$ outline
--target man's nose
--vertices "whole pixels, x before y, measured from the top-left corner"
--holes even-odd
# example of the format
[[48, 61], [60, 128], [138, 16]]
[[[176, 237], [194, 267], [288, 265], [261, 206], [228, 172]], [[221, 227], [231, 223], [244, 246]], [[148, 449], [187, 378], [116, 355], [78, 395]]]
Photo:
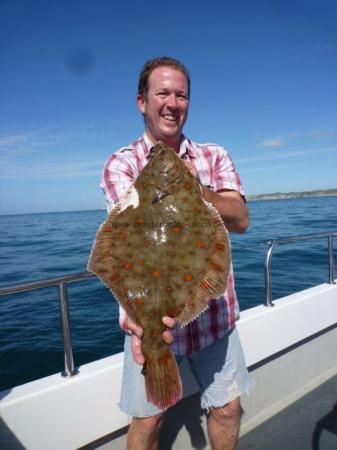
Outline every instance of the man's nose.
[[177, 98], [175, 94], [174, 93], [170, 94], [167, 98], [167, 106], [174, 108], [177, 108], [178, 106]]

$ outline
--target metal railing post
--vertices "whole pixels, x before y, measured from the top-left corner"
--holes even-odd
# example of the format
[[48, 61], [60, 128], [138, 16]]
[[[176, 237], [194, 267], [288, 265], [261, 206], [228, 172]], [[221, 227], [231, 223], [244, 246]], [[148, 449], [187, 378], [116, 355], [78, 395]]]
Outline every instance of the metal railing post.
[[272, 301], [272, 291], [271, 270], [271, 257], [273, 248], [273, 244], [272, 242], [268, 242], [269, 246], [269, 248], [267, 252], [265, 263], [265, 291], [266, 293], [265, 306], [269, 307], [273, 307], [274, 305]]
[[58, 287], [62, 333], [63, 345], [64, 351], [65, 369], [62, 373], [62, 376], [69, 377], [79, 372], [74, 366], [72, 344], [70, 334], [70, 327], [67, 292], [66, 284], [81, 281], [97, 277], [94, 274], [87, 271], [75, 273], [56, 278], [35, 281], [19, 285], [17, 285], [0, 288], [0, 296], [15, 294], [21, 292], [26, 292], [49, 287]]
[[329, 271], [329, 283], [331, 284], [335, 284], [334, 267], [334, 262], [333, 243], [333, 234], [330, 234], [328, 237], [328, 251]]
[[319, 238], [328, 237], [328, 258], [329, 284], [335, 284], [334, 255], [333, 250], [333, 242], [334, 236], [337, 236], [337, 232], [324, 232], [314, 234], [289, 237], [271, 240], [266, 242], [269, 247], [267, 253], [265, 261], [265, 291], [266, 293], [265, 306], [274, 306], [272, 299], [272, 293], [271, 270], [271, 256], [274, 245], [282, 245], [296, 242], [301, 241], [305, 241]]
[[69, 313], [67, 292], [66, 283], [62, 281], [58, 286], [59, 291], [60, 309], [62, 332], [64, 351], [65, 369], [62, 373], [62, 376], [69, 377], [74, 375], [79, 372], [74, 366], [73, 354], [71, 338], [70, 332]]

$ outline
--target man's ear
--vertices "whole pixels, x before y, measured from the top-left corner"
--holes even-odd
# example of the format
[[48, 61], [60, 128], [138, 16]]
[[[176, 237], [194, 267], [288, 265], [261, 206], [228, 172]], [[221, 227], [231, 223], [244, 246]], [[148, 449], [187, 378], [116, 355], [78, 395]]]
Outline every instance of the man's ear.
[[144, 114], [145, 112], [146, 101], [143, 95], [138, 94], [136, 99], [138, 107], [141, 113]]

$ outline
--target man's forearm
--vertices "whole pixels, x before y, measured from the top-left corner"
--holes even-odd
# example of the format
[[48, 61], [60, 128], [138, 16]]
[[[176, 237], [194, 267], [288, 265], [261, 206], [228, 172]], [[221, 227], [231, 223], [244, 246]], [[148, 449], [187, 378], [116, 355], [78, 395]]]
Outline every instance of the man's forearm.
[[249, 214], [247, 206], [241, 197], [232, 196], [227, 192], [218, 193], [211, 190], [208, 187], [202, 186], [203, 198], [208, 202], [212, 203], [214, 207], [218, 210], [228, 230], [231, 231], [241, 233], [245, 232], [249, 225]]

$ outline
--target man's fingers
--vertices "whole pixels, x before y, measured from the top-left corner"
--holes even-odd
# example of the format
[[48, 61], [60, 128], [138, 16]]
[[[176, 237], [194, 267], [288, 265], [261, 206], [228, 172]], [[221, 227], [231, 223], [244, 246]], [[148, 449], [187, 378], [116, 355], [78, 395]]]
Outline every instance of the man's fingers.
[[172, 333], [169, 331], [164, 331], [162, 337], [163, 335], [163, 339], [165, 343], [169, 345], [172, 344], [172, 343], [174, 339]]
[[143, 336], [143, 329], [139, 326], [134, 323], [131, 319], [128, 319], [128, 323], [127, 326], [130, 331], [133, 335], [136, 335], [140, 340]]
[[144, 356], [141, 349], [141, 339], [137, 337], [134, 333], [131, 338], [131, 347], [133, 355], [133, 357], [136, 363], [141, 365], [144, 364], [145, 360]]
[[[145, 363], [145, 359], [141, 347], [142, 339], [144, 333], [142, 327], [135, 324], [132, 320], [128, 319], [128, 328], [132, 335], [131, 338], [131, 348], [133, 356], [135, 362], [141, 365]], [[176, 320], [170, 317], [165, 316], [162, 320], [163, 324], [170, 329], [174, 329], [176, 326]], [[164, 342], [169, 345], [173, 342], [174, 338], [170, 330], [165, 330], [162, 335]]]
[[170, 329], [164, 331], [162, 337], [163, 335], [163, 339], [166, 344], [171, 345], [174, 340], [171, 330], [175, 328], [177, 323], [176, 324], [176, 320], [170, 317], [166, 316], [164, 318], [163, 316], [162, 322]]
[[170, 317], [166, 316], [164, 318], [163, 316], [162, 322], [169, 328], [173, 329], [175, 328], [177, 324], [176, 320]]
[[143, 336], [143, 329], [139, 326], [134, 323], [129, 317], [128, 320], [127, 327], [131, 334], [132, 334], [131, 339], [131, 348], [133, 356], [134, 359], [136, 363], [141, 365], [144, 364], [145, 360], [141, 347], [141, 340]]

